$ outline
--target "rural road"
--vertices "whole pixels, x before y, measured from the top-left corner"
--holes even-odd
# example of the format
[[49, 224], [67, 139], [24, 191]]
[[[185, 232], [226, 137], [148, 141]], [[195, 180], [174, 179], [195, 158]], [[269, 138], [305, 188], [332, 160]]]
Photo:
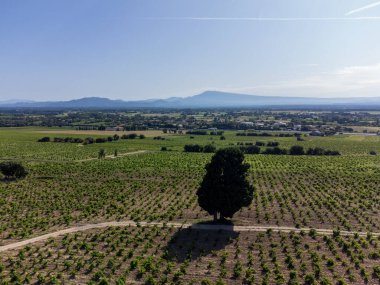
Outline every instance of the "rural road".
[[[113, 227], [125, 227], [129, 226], [138, 227], [136, 226], [151, 227], [155, 226], [162, 227], [187, 228], [202, 230], [221, 230], [241, 232], [265, 232], [268, 230], [287, 233], [292, 232], [299, 232], [303, 231], [308, 232], [312, 228], [298, 228], [290, 227], [268, 226], [241, 226], [210, 224], [184, 224], [180, 223], [144, 222], [125, 221], [121, 222], [114, 221], [112, 222], [108, 222], [82, 225], [68, 228], [49, 233], [29, 239], [2, 246], [0, 246], [0, 252], [16, 249], [24, 246], [46, 240], [50, 238], [54, 238], [62, 235], [94, 229]], [[347, 236], [352, 236], [357, 233], [360, 236], [367, 236], [367, 232], [340, 231], [340, 235]], [[318, 235], [333, 235], [333, 230], [329, 229], [315, 229]], [[380, 233], [370, 233], [374, 236], [380, 236]]]

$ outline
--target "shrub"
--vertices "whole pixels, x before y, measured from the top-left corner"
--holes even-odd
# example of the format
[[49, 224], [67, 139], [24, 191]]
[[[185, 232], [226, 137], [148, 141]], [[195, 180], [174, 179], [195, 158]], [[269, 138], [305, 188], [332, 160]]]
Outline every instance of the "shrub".
[[259, 154], [260, 152], [260, 147], [256, 146], [243, 146], [239, 148], [241, 149], [240, 150], [245, 153], [248, 154]]
[[208, 135], [208, 132], [203, 130], [194, 130], [192, 131], [187, 131], [186, 134], [195, 135]]
[[203, 151], [203, 147], [199, 145], [195, 144], [196, 145], [185, 145], [184, 147], [184, 151], [187, 152], [201, 152]]
[[214, 153], [216, 151], [216, 147], [210, 144], [207, 145], [203, 147], [203, 152], [206, 153]]
[[21, 163], [15, 162], [2, 162], [4, 163], [0, 163], [0, 172], [7, 178], [25, 178], [28, 173]]
[[50, 137], [44, 137], [40, 139], [39, 138], [38, 142], [50, 142]]
[[[107, 142], [107, 139], [105, 138], [96, 138], [95, 141], [97, 143], [103, 143]], [[112, 137], [110, 137], [111, 139], [112, 142]]]
[[296, 146], [292, 146], [289, 151], [289, 154], [292, 155], [303, 155], [305, 154], [304, 149], [302, 146], [300, 146], [294, 145]]

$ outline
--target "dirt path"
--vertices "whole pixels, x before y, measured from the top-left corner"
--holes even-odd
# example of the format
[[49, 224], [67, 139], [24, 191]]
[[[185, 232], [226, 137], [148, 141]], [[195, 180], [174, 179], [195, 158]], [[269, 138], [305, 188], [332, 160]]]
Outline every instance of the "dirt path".
[[[96, 157], [92, 158], [91, 158], [76, 160], [58, 160], [38, 159], [18, 158], [0, 158], [1, 161], [18, 161], [31, 162], [46, 163], [44, 162], [51, 163], [61, 163], [68, 162], [72, 163], [79, 162], [91, 161], [96, 160], [100, 160]], [[150, 152], [151, 151], [145, 150], [138, 150], [140, 151], [135, 151], [131, 152], [123, 153], [118, 154], [116, 157], [113, 155], [108, 155], [104, 158], [107, 159], [113, 159], [122, 157]]]
[[[113, 159], [127, 156], [132, 155], [140, 154], [149, 152], [146, 150], [140, 150], [138, 151], [130, 152], [118, 154], [117, 156], [112, 155], [108, 155], [104, 158], [107, 159]], [[75, 160], [72, 162], [82, 162], [95, 160], [99, 160], [99, 158], [87, 158], [89, 159]]]
[[[201, 230], [221, 230], [241, 232], [265, 232], [268, 230], [287, 233], [294, 232], [300, 232], [302, 231], [309, 232], [311, 228], [278, 227], [280, 226], [241, 226], [206, 224], [184, 224], [180, 223], [144, 222], [137, 223], [132, 221], [115, 222], [108, 222], [82, 225], [60, 230], [33, 238], [17, 242], [2, 246], [0, 246], [0, 252], [16, 249], [24, 246], [46, 240], [50, 238], [54, 238], [62, 235], [94, 229], [112, 227], [125, 227], [130, 226], [135, 227], [139, 226], [150, 227], [154, 226], [163, 227], [185, 228], [189, 228]], [[352, 236], [357, 233], [360, 236], [367, 236], [367, 232], [340, 231], [340, 235], [347, 236]], [[333, 235], [333, 230], [329, 229], [315, 229], [318, 235]], [[380, 233], [372, 233], [373, 236], [380, 236]]]

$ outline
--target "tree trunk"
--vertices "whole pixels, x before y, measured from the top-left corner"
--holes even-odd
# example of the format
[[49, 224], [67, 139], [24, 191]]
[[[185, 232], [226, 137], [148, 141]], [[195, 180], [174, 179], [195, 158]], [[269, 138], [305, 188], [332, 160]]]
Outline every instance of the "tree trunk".
[[218, 213], [216, 210], [214, 213], [214, 221], [215, 223], [218, 219]]

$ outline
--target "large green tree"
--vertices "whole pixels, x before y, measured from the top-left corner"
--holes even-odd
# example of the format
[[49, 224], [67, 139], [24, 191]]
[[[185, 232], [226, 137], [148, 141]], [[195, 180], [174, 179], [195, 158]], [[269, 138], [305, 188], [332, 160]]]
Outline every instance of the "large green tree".
[[244, 162], [244, 155], [240, 149], [234, 148], [226, 148], [217, 151], [211, 160], [211, 162], [206, 165], [206, 173], [200, 186], [197, 192], [199, 205], [210, 214], [214, 216], [214, 220], [218, 220], [218, 215], [220, 215], [220, 219], [224, 219], [226, 217], [232, 218], [233, 215], [243, 207], [249, 206], [252, 201], [254, 189], [249, 183], [247, 179], [247, 172], [250, 166], [250, 165]]

